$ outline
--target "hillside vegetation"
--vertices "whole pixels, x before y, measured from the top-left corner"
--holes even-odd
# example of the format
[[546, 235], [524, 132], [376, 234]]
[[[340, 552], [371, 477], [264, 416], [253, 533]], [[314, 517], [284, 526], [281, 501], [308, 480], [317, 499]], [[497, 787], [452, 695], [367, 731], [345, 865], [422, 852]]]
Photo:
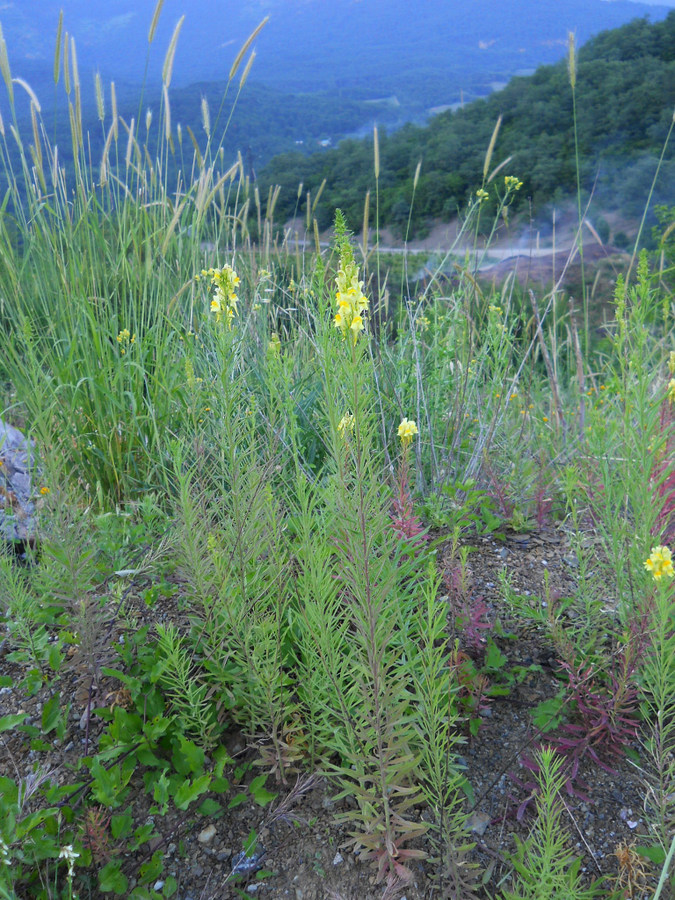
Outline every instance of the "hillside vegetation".
[[[417, 164], [422, 163], [412, 209], [412, 228], [419, 233], [428, 217], [453, 218], [482, 179], [485, 151], [498, 118], [502, 117], [494, 162], [510, 159], [503, 172], [516, 174], [524, 183], [521, 204], [531, 198], [535, 208], [556, 200], [576, 190], [573, 100], [566, 61], [540, 68], [532, 76], [514, 78], [503, 90], [456, 111], [439, 114], [425, 128], [409, 124], [393, 134], [380, 134], [379, 222], [403, 228], [408, 220]], [[581, 182], [585, 199], [591, 192], [605, 208], [621, 208], [627, 216], [640, 213], [675, 108], [675, 11], [656, 25], [641, 19], [597, 36], [578, 51], [576, 96]], [[326, 184], [315, 212], [320, 227], [327, 225], [337, 204], [352, 222], [361, 222], [365, 193], [375, 189], [372, 139], [344, 141], [337, 149], [305, 158], [295, 152], [277, 157], [259, 174], [263, 196], [269, 185], [282, 185], [276, 209], [276, 219], [290, 218], [296, 209], [298, 183], [315, 195], [325, 178]], [[675, 189], [675, 163], [666, 160], [659, 188], [662, 197], [672, 197]]]
[[[168, 65], [160, 115], [126, 120], [114, 108], [100, 111], [107, 148], [99, 165], [83, 132], [74, 46], [67, 44], [69, 77], [56, 82], [67, 93], [74, 175], [67, 176], [34, 100], [29, 130], [20, 131], [6, 47], [0, 39], [0, 74], [11, 113], [0, 129], [0, 165], [7, 188], [0, 225], [0, 419], [25, 433], [0, 445], [0, 827], [0, 900], [189, 900], [356, 898], [360, 900], [668, 900], [675, 889], [675, 322], [670, 293], [642, 251], [617, 275], [601, 333], [589, 329], [589, 284], [576, 304], [562, 302], [559, 286], [520, 294], [513, 279], [481, 286], [471, 257], [454, 264], [452, 278], [410, 291], [403, 266], [399, 293], [370, 290], [370, 275], [383, 269], [379, 254], [357, 245], [339, 208], [331, 247], [275, 241], [271, 222], [241, 161], [230, 167], [218, 141], [181, 140], [168, 103]], [[503, 220], [525, 186], [504, 168], [490, 181], [505, 148], [494, 149], [489, 103], [457, 117], [481, 162], [462, 210], [462, 238]], [[560, 66], [532, 82], [546, 111], [546, 77], [564, 123], [557, 138], [572, 156], [565, 70]], [[625, 134], [631, 152], [649, 154], [663, 120], [649, 108], [646, 74], [640, 90], [643, 127]], [[231, 64], [232, 92], [249, 65], [248, 43]], [[517, 143], [519, 120], [504, 111], [502, 143]], [[392, 138], [383, 145], [382, 193], [390, 189]], [[633, 64], [618, 33], [615, 76]], [[660, 56], [637, 57], [656, 85]], [[668, 32], [644, 30], [664, 59]], [[670, 210], [661, 208], [664, 257], [670, 232]], [[585, 111], [581, 141], [598, 132]]]

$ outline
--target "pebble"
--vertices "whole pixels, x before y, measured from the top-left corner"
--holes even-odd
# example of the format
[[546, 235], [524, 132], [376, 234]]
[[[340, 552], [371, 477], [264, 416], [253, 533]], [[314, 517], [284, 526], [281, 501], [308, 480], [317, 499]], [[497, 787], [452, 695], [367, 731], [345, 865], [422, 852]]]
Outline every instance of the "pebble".
[[201, 876], [202, 875], [204, 870], [202, 866], [198, 864], [197, 864], [191, 868], [191, 874], [197, 877]]
[[153, 886], [153, 890], [159, 892], [163, 887], [165, 883], [164, 881], [160, 880], [158, 880]]
[[341, 854], [337, 852], [334, 857], [332, 863], [335, 867], [336, 866], [343, 862], [343, 858]]
[[232, 849], [228, 848], [222, 848], [216, 855], [217, 861], [224, 861], [230, 858], [232, 854]]
[[216, 827], [212, 824], [204, 828], [199, 834], [197, 838], [198, 842], [202, 844], [206, 844], [210, 842], [214, 837], [216, 833]]

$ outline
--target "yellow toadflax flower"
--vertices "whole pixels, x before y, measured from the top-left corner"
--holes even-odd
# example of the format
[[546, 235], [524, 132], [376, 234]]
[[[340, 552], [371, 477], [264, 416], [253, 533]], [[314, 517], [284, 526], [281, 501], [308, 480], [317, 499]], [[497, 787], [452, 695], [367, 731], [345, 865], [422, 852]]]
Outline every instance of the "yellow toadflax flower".
[[210, 278], [215, 291], [210, 304], [210, 311], [215, 314], [217, 323], [224, 316], [230, 329], [232, 322], [237, 313], [237, 306], [239, 299], [236, 292], [241, 280], [230, 265], [226, 265], [220, 269], [211, 268], [207, 270], [202, 270], [201, 277]]
[[363, 282], [359, 280], [359, 272], [358, 267], [354, 261], [343, 254], [336, 280], [336, 299], [338, 310], [334, 318], [334, 327], [341, 329], [344, 339], [350, 332], [355, 345], [359, 333], [365, 329], [365, 323], [362, 314], [368, 307], [368, 300], [363, 292]]
[[404, 447], [409, 446], [412, 441], [413, 436], [418, 435], [418, 429], [414, 420], [409, 420], [404, 417], [401, 422], [398, 428], [398, 434]]
[[271, 333], [271, 338], [268, 344], [268, 349], [270, 353], [278, 355], [281, 351], [281, 344], [279, 336], [276, 332]]
[[353, 430], [354, 426], [354, 418], [353, 414], [348, 412], [342, 418], [338, 424], [337, 428], [339, 433], [344, 437], [349, 432]]
[[666, 546], [660, 545], [652, 548], [650, 556], [644, 563], [645, 568], [652, 573], [654, 580], [658, 581], [663, 577], [672, 578], [675, 574], [673, 567], [670, 549]]

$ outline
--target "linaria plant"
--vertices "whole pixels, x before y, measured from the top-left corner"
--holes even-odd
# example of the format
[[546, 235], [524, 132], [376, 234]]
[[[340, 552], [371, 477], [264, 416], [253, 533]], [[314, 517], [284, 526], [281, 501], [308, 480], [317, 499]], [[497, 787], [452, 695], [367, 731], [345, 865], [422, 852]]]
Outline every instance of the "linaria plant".
[[[413, 616], [416, 592], [430, 575], [421, 561], [416, 562], [412, 546], [398, 538], [389, 521], [391, 495], [381, 480], [382, 459], [374, 439], [376, 429], [366, 315], [367, 303], [344, 221], [339, 211], [336, 216], [336, 239], [339, 258], [332, 327], [324, 322], [317, 335], [325, 388], [327, 424], [326, 435], [332, 462], [318, 549], [308, 547], [308, 517], [318, 506], [306, 489], [301, 510], [299, 603], [302, 673], [316, 673], [300, 683], [302, 702], [312, 711], [323, 704], [321, 737], [326, 763], [340, 785], [339, 797], [354, 797], [358, 808], [339, 815], [351, 828], [351, 841], [361, 858], [376, 862], [380, 879], [393, 888], [412, 879], [411, 861], [425, 854], [410, 844], [428, 829], [413, 812], [422, 797], [420, 745], [423, 741], [412, 714], [417, 696], [415, 672], [423, 679], [421, 629], [439, 626], [436, 614], [428, 621]], [[408, 445], [417, 426], [406, 421], [400, 435]], [[431, 722], [425, 719], [424, 738]]]
[[537, 780], [539, 788], [536, 800], [537, 816], [528, 836], [524, 841], [515, 835], [516, 850], [508, 856], [513, 867], [512, 886], [501, 894], [502, 900], [586, 900], [600, 895], [600, 885], [596, 883], [587, 888], [580, 870], [581, 860], [575, 857], [569, 846], [569, 836], [564, 826], [565, 808], [561, 795], [565, 782], [562, 760], [551, 747], [541, 749], [537, 755]]
[[653, 548], [645, 564], [653, 579], [653, 588], [649, 596], [650, 624], [646, 649], [639, 682], [647, 727], [645, 738], [646, 760], [645, 782], [648, 798], [645, 808], [648, 812], [652, 832], [657, 842], [658, 852], [650, 854], [657, 862], [664, 863], [672, 836], [675, 832], [675, 632], [672, 627], [675, 620], [675, 602], [672, 586], [674, 574], [670, 548], [660, 545]]
[[255, 399], [246, 386], [246, 366], [242, 346], [242, 320], [238, 308], [238, 277], [231, 265], [204, 272], [212, 293], [202, 300], [205, 309], [193, 347], [203, 344], [203, 352], [194, 355], [193, 370], [203, 382], [202, 399], [207, 407], [193, 447], [176, 447], [174, 466], [178, 488], [179, 551], [182, 565], [192, 584], [189, 613], [192, 621], [192, 651], [200, 665], [201, 678], [215, 696], [221, 719], [227, 714], [262, 746], [263, 757], [284, 781], [292, 754], [290, 746], [297, 725], [291, 680], [286, 671], [288, 637], [288, 560], [283, 533], [283, 516], [272, 490], [276, 456], [274, 440], [263, 443], [259, 434]]

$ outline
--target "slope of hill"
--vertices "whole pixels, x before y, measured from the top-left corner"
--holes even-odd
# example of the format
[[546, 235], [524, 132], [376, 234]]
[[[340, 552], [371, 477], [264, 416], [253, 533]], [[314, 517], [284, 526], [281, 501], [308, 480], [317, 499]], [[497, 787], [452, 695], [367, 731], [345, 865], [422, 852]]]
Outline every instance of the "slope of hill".
[[[408, 125], [392, 135], [380, 135], [380, 221], [401, 227], [407, 222], [416, 166], [423, 161], [413, 209], [413, 226], [419, 230], [427, 217], [452, 217], [481, 183], [486, 148], [499, 115], [503, 117], [493, 164], [511, 158], [501, 175], [513, 173], [523, 180], [522, 202], [530, 198], [537, 207], [576, 189], [576, 174], [571, 89], [565, 60], [555, 65], [540, 67], [532, 76], [515, 78], [501, 91], [456, 111], [439, 114], [425, 128]], [[641, 211], [675, 108], [675, 10], [663, 21], [652, 25], [643, 19], [603, 33], [584, 46], [578, 54], [577, 105], [582, 187], [606, 206], [622, 207], [626, 215]], [[270, 184], [283, 185], [277, 205], [277, 218], [294, 214], [298, 181], [314, 193], [325, 178], [326, 186], [316, 211], [320, 226], [327, 224], [335, 206], [341, 206], [352, 222], [361, 222], [365, 192], [374, 188], [372, 139], [345, 142], [337, 149], [305, 159], [294, 153], [275, 159], [260, 176], [263, 190]], [[670, 152], [665, 161], [655, 200], [669, 201], [675, 193], [675, 165]]]

